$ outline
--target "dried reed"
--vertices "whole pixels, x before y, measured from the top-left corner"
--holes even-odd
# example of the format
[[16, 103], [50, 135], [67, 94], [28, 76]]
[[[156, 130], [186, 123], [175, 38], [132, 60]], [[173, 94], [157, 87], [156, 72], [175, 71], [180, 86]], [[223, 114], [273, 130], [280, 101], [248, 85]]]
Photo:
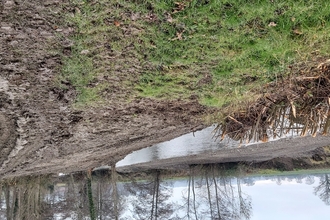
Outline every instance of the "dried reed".
[[275, 83], [270, 83], [263, 88], [263, 96], [259, 98], [254, 102], [245, 103], [240, 109], [230, 113], [234, 106], [229, 106], [226, 110], [224, 116], [215, 129], [215, 138], [222, 140], [227, 136], [237, 141], [243, 142], [258, 141], [262, 141], [266, 142], [271, 137], [275, 138], [282, 137], [286, 134], [291, 131], [304, 136], [308, 134], [315, 136], [319, 133], [325, 135], [329, 133], [330, 127], [330, 113], [329, 109], [330, 103], [330, 60], [323, 62], [316, 62], [300, 63], [290, 67], [291, 71], [290, 76]]

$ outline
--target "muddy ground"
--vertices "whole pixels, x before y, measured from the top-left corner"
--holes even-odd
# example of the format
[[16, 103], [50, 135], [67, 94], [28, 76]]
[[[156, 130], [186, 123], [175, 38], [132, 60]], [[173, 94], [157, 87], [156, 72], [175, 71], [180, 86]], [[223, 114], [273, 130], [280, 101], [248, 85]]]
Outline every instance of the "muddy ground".
[[59, 73], [61, 64], [61, 54], [55, 51], [67, 50], [71, 43], [68, 38], [74, 31], [74, 27], [67, 27], [62, 24], [61, 16], [67, 11], [71, 10], [68, 1], [53, 0], [41, 1], [28, 1], [18, 0], [12, 1], [2, 0], [0, 6], [0, 132], [0, 176], [3, 177], [55, 172], [68, 172], [88, 169], [102, 165], [113, 164], [130, 152], [204, 127], [201, 118], [208, 110], [195, 101], [185, 102], [179, 100], [170, 102], [141, 99], [128, 103], [112, 100], [107, 107], [76, 109], [71, 106], [76, 95], [74, 88], [62, 90], [54, 86], [55, 75]]
[[[68, 84], [68, 89], [62, 90], [55, 86], [54, 79], [60, 70], [61, 62], [61, 55], [58, 51], [68, 50], [71, 43], [69, 37], [74, 31], [74, 27], [65, 26], [61, 19], [61, 15], [70, 9], [68, 1], [62, 0], [33, 1], [13, 0], [1, 0], [0, 5], [0, 172], [1, 178], [34, 174], [80, 171], [104, 165], [112, 165], [132, 151], [158, 143], [204, 127], [203, 118], [210, 110], [195, 101], [157, 101], [149, 99], [141, 99], [128, 103], [112, 100], [107, 107], [92, 107], [80, 109], [72, 107], [76, 94], [75, 89]], [[238, 151], [222, 152], [230, 158], [235, 155], [236, 160], [245, 159]], [[268, 148], [268, 153], [259, 147], [263, 155], [276, 155], [277, 147]], [[216, 158], [212, 155], [205, 155], [202, 160], [219, 161], [221, 157]], [[255, 160], [266, 159], [259, 154], [249, 155]], [[296, 151], [290, 147], [290, 153], [286, 154], [286, 149], [281, 148], [283, 154], [291, 155]], [[317, 144], [307, 148], [298, 148], [303, 150], [314, 150]]]

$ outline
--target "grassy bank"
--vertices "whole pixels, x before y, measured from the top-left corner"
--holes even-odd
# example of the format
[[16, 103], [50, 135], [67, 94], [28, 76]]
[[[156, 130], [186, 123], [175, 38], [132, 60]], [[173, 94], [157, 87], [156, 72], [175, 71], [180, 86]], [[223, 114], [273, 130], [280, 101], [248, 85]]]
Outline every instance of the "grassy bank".
[[66, 20], [76, 31], [72, 37], [73, 43], [69, 56], [65, 57], [62, 73], [58, 80], [65, 87], [64, 83], [70, 83], [78, 92], [77, 103], [87, 104], [114, 99], [124, 101], [129, 101], [138, 97], [150, 97], [160, 99], [197, 99], [203, 104], [220, 107], [228, 103], [251, 97], [251, 88], [255, 88], [288, 73], [290, 64], [309, 59], [314, 56], [327, 56], [330, 43], [330, 4], [327, 0], [305, 1], [265, 1], [259, 0], [249, 1], [243, 0], [231, 1], [227, 0], [153, 1], [144, 0], [126, 1], [122, 0], [112, 1], [83, 1], [73, 0], [70, 4], [71, 11], [66, 14]]

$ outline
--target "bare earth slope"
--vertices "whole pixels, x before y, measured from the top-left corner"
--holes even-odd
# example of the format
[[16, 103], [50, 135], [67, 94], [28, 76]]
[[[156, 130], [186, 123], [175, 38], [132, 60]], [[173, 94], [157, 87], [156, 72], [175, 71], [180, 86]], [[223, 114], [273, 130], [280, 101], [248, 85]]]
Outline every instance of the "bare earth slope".
[[55, 172], [66, 172], [82, 170], [106, 164], [113, 164], [131, 151], [173, 138], [183, 134], [203, 127], [200, 118], [205, 112], [205, 108], [194, 101], [190, 102], [175, 101], [171, 102], [159, 102], [146, 99], [134, 101], [130, 103], [122, 103], [113, 99], [108, 107], [74, 110], [71, 106], [75, 93], [74, 89], [62, 90], [55, 87], [53, 81], [60, 68], [61, 58], [54, 50], [64, 50], [70, 43], [66, 37], [72, 32], [73, 28], [61, 26], [60, 14], [67, 10], [64, 6], [65, 1], [51, 0], [21, 1], [23, 0], [9, 1], [3, 0], [0, 5], [0, 176], [3, 177]]

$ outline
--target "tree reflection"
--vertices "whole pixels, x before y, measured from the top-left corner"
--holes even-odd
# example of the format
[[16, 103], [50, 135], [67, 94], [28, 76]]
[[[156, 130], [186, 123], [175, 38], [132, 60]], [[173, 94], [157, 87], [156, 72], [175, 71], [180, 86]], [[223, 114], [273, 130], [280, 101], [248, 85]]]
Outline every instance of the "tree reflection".
[[113, 166], [111, 170], [90, 171], [75, 173], [61, 177], [49, 176], [43, 177], [39, 176], [8, 180], [1, 183], [0, 206], [6, 208], [0, 209], [0, 219], [10, 219], [14, 220], [33, 219], [94, 219], [104, 220], [111, 219], [148, 219], [152, 220], [169, 219], [229, 219], [250, 219], [252, 211], [251, 198], [243, 193], [241, 187], [241, 182], [240, 178], [227, 177], [221, 167], [213, 166], [192, 166], [189, 171], [187, 185], [180, 186], [186, 188], [186, 192], [183, 197], [185, 202], [180, 201], [181, 197], [173, 198], [174, 181], [168, 181], [169, 175], [160, 170], [152, 170], [145, 173], [132, 173], [119, 176]]
[[314, 188], [314, 192], [326, 205], [330, 205], [330, 174], [304, 175], [276, 175], [253, 178], [249, 177], [240, 177], [237, 170], [219, 165], [195, 165], [186, 170], [173, 173], [181, 179], [171, 179], [173, 172], [161, 170], [149, 170], [145, 172], [118, 174], [113, 166], [112, 169], [82, 172], [61, 176], [33, 176], [13, 179], [0, 182], [0, 219], [18, 220], [67, 219], [123, 220], [137, 219], [156, 220], [164, 219], [187, 220], [209, 219], [216, 220], [232, 220], [251, 219], [252, 213], [252, 198], [244, 192], [244, 187], [254, 185], [257, 180], [271, 180], [279, 184], [288, 182], [293, 182], [309, 184], [314, 184], [320, 179], [319, 185]]
[[324, 174], [320, 179], [320, 182], [318, 186], [314, 188], [314, 191], [315, 195], [319, 196], [319, 197], [326, 205], [330, 205], [330, 179], [328, 174]]
[[251, 198], [242, 192], [240, 178], [229, 177], [222, 168], [215, 165], [211, 165], [207, 166], [195, 166], [190, 168], [190, 176], [188, 180], [188, 187], [187, 192], [183, 197], [186, 201], [187, 210], [186, 217], [188, 219], [224, 219], [228, 220], [233, 219], [250, 219], [252, 214], [252, 209]]
[[42, 199], [46, 193], [46, 189], [45, 184], [42, 183], [43, 180], [38, 176], [36, 177], [29, 177], [17, 179], [8, 180], [1, 183], [1, 186], [4, 197], [2, 199], [0, 196], [1, 204], [1, 210], [5, 209], [5, 212], [0, 212], [1, 219], [10, 219], [14, 220], [19, 219], [19, 220], [28, 219], [41, 219], [46, 213], [45, 209], [46, 207]]
[[57, 219], [98, 219], [102, 220], [111, 219], [119, 219], [123, 205], [121, 198], [117, 193], [117, 189], [116, 172], [105, 172], [100, 175], [96, 172], [93, 173], [89, 171], [68, 175], [63, 177], [45, 176], [28, 177], [6, 180], [0, 183], [0, 219], [19, 220]]
[[116, 171], [112, 165], [111, 170], [100, 170], [95, 172], [91, 175], [92, 179], [92, 188], [91, 188], [93, 195], [93, 199], [95, 206], [96, 219], [105, 220], [107, 219], [116, 220], [120, 218], [120, 216], [124, 210], [124, 206], [125, 202], [122, 197], [118, 191], [118, 175]]
[[169, 200], [172, 194], [173, 188], [170, 182], [162, 181], [161, 170], [152, 170], [146, 180], [141, 181], [137, 181], [137, 179], [131, 178], [131, 184], [126, 184], [125, 189], [132, 195], [131, 200], [131, 207], [132, 216], [134, 216], [134, 219], [149, 219], [153, 220], [162, 219], [170, 219], [174, 211], [174, 205]]
[[314, 184], [315, 181], [314, 176], [311, 175], [307, 175], [306, 180], [305, 178], [305, 182], [307, 185], [311, 185]]

